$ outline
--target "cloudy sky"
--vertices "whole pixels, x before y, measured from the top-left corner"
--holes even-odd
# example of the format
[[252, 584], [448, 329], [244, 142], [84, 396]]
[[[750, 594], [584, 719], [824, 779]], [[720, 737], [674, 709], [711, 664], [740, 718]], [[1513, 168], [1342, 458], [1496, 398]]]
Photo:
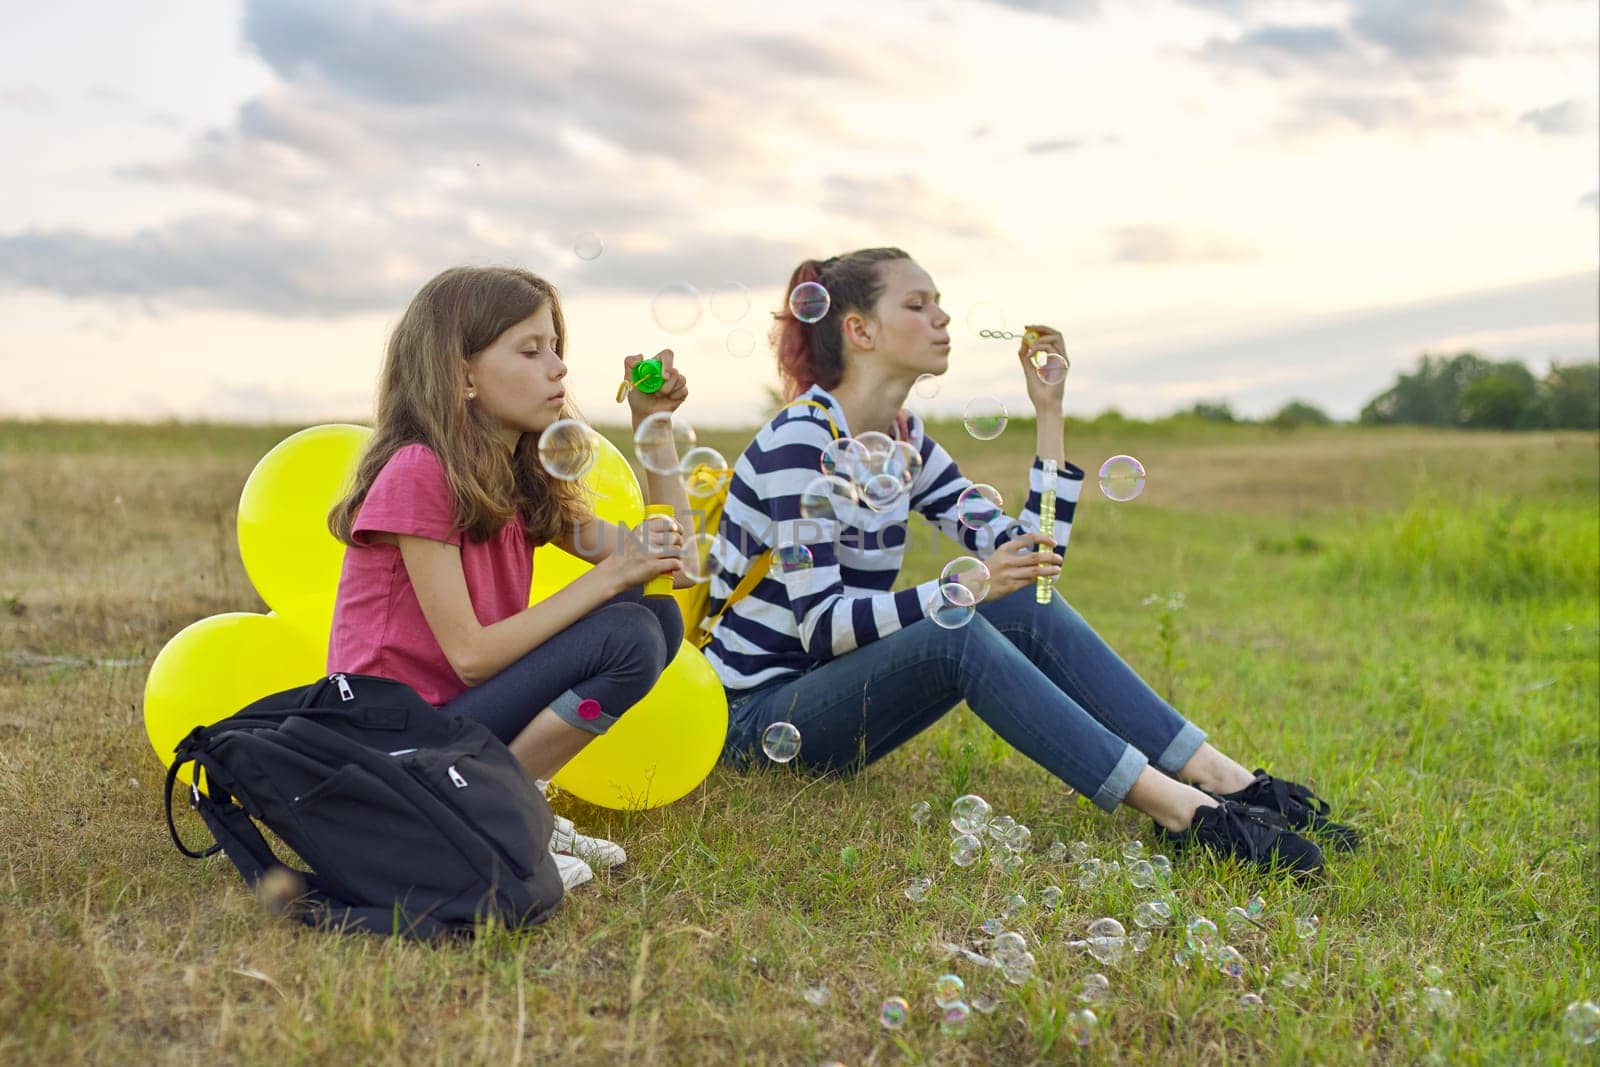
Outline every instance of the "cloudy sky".
[[[1600, 339], [1598, 3], [1557, 0], [844, 0], [780, 6], [723, 0], [566, 5], [458, 0], [157, 0], [144, 4], [55, 0], [8, 19], [0, 64], [0, 415], [305, 420], [366, 417], [384, 338], [414, 290], [437, 270], [458, 263], [516, 263], [546, 275], [565, 292], [575, 393], [592, 419], [608, 421], [621, 356], [671, 345], [691, 378], [690, 419], [706, 423], [752, 423], [774, 378], [764, 332], [798, 259], [887, 243], [907, 248], [935, 277], [957, 322], [953, 369], [924, 409], [951, 410], [986, 392], [1020, 405], [1023, 391], [1009, 348], [977, 338], [978, 326], [1048, 321], [1064, 329], [1073, 358], [1069, 409], [1157, 414], [1206, 398], [1254, 415], [1301, 396], [1348, 417], [1424, 350], [1474, 349], [1532, 364], [1595, 358]], [[688, 283], [705, 295], [698, 323], [657, 321], [655, 293]]]

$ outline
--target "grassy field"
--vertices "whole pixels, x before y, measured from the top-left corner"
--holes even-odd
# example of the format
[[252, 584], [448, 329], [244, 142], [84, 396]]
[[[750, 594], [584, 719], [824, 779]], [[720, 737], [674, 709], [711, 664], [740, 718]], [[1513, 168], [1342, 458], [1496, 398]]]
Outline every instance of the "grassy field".
[[[267, 917], [223, 859], [192, 864], [173, 852], [160, 819], [160, 767], [142, 732], [141, 697], [147, 662], [182, 625], [220, 611], [260, 609], [233, 544], [233, 509], [250, 466], [286, 429], [0, 423], [0, 966], [0, 1061], [9, 1062], [894, 1062], [1596, 1062], [1561, 1031], [1568, 1001], [1600, 998], [1600, 670], [1600, 469], [1595, 436], [1156, 426], [1107, 436], [1073, 426], [1067, 452], [1086, 467], [1119, 450], [1140, 456], [1151, 475], [1143, 497], [1123, 505], [1086, 491], [1060, 589], [1125, 656], [1240, 761], [1308, 780], [1369, 834], [1369, 844], [1305, 887], [1203, 860], [1177, 860], [1169, 894], [1180, 919], [1264, 898], [1262, 927], [1232, 936], [1248, 965], [1243, 980], [1174, 962], [1180, 929], [1157, 930], [1148, 950], [1107, 968], [1065, 943], [1103, 914], [1131, 923], [1135, 904], [1152, 896], [1117, 879], [1086, 890], [1046, 846], [1083, 841], [1103, 861], [1151, 830], [1134, 812], [1103, 816], [1005, 746], [964, 708], [856, 780], [718, 773], [669, 809], [626, 815], [555, 798], [557, 809], [627, 845], [630, 863], [575, 893], [546, 928], [440, 947], [311, 933]], [[1020, 872], [951, 866], [941, 812], [968, 790], [1033, 828], [1034, 849]], [[1029, 903], [1014, 920], [1038, 958], [1037, 976], [1024, 986], [940, 953], [940, 943], [978, 944], [978, 926], [1019, 890]], [[970, 473], [1018, 500], [1032, 428], [1016, 423], [998, 442], [978, 443], [947, 426], [941, 435]], [[952, 968], [995, 1007], [957, 1035], [940, 1033], [932, 981]], [[1080, 980], [1100, 970], [1111, 984], [1086, 1047], [1067, 1032]], [[905, 579], [926, 577], [954, 552], [917, 533]], [[896, 994], [911, 1002], [911, 1021], [895, 1034], [877, 1025], [879, 1002]], [[935, 881], [920, 905], [901, 892], [918, 875]], [[932, 802], [936, 819], [921, 829], [909, 817], [917, 800]], [[1296, 938], [1295, 917], [1320, 917], [1316, 938]], [[1048, 885], [1066, 890], [1056, 911], [1039, 903]], [[714, 434], [713, 443], [737, 453], [744, 435]]]

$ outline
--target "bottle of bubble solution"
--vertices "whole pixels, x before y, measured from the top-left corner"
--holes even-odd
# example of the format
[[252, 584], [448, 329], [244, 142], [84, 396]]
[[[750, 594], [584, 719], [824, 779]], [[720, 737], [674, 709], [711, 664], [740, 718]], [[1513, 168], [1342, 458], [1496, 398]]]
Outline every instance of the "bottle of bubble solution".
[[[665, 574], [649, 580], [645, 585], [642, 595], [651, 596], [670, 596], [673, 592], [673, 579], [671, 574]], [[671, 505], [663, 504], [652, 504], [646, 506], [645, 513], [647, 519], [654, 516], [662, 515], [670, 517], [674, 515], [674, 509]]]
[[[1056, 462], [1052, 459], [1044, 459], [1044, 469], [1045, 487], [1041, 499], [1041, 531], [1052, 535], [1055, 519], [1057, 468]], [[1050, 603], [1052, 595], [1052, 584], [1047, 576], [1041, 575], [1036, 580], [1036, 602], [1042, 605]], [[1040, 544], [1036, 550], [1042, 552], [1047, 551], [1047, 546]]]

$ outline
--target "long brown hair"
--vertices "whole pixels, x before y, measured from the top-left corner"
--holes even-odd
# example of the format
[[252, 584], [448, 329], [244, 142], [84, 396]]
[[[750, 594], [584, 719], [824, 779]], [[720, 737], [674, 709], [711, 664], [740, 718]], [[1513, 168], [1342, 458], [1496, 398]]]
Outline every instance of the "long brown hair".
[[[479, 406], [466, 402], [463, 365], [517, 323], [550, 306], [558, 354], [565, 358], [567, 337], [558, 293], [550, 283], [526, 270], [504, 267], [455, 267], [434, 277], [416, 294], [389, 338], [379, 385], [374, 432], [359, 462], [353, 489], [329, 514], [329, 527], [337, 539], [352, 546], [354, 521], [378, 473], [400, 448], [420, 442], [439, 456], [453, 497], [455, 525], [474, 541], [485, 541], [520, 515], [530, 545], [554, 541], [565, 529], [592, 513], [580, 484], [551, 479], [538, 460], [536, 435], [525, 433], [509, 456]], [[563, 418], [577, 417], [568, 400], [561, 413]]]
[[[886, 247], [860, 250], [821, 261], [807, 259], [791, 274], [784, 307], [774, 315], [771, 340], [777, 357], [785, 401], [792, 400], [815, 383], [830, 391], [840, 383], [844, 372], [841, 326], [843, 316], [852, 310], [870, 313], [885, 289], [878, 265], [886, 261], [909, 259], [908, 254], [898, 248]], [[796, 318], [788, 306], [787, 295], [804, 282], [816, 282], [828, 291], [830, 301], [827, 313], [814, 324]]]

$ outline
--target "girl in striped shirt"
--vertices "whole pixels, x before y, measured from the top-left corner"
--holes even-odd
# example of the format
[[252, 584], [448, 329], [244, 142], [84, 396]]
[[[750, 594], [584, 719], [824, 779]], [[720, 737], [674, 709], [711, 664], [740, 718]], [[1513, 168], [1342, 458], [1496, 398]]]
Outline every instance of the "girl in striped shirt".
[[[949, 368], [949, 320], [930, 275], [901, 250], [881, 247], [799, 265], [788, 288], [815, 281], [830, 297], [826, 313], [813, 323], [782, 312], [773, 331], [788, 405], [767, 423], [737, 461], [722, 521], [709, 617], [717, 619], [706, 652], [728, 691], [731, 717], [725, 760], [744, 767], [760, 762], [762, 734], [775, 722], [793, 723], [802, 738], [797, 763], [822, 773], [851, 773], [893, 751], [963, 701], [1003, 739], [1107, 812], [1125, 803], [1155, 819], [1157, 836], [1176, 849], [1197, 845], [1257, 863], [1310, 873], [1323, 865], [1315, 835], [1341, 849], [1355, 846], [1356, 832], [1326, 818], [1327, 806], [1305, 786], [1247, 769], [1208, 743], [1204, 732], [1161, 699], [1057, 592], [1043, 605], [1034, 596], [1037, 578], [1057, 576], [1085, 473], [1063, 455], [1063, 381], [1046, 384], [1033, 371], [1034, 352], [1065, 355], [1059, 331], [1037, 324], [1016, 353], [1039, 427], [1027, 501], [1018, 520], [1000, 515], [985, 524], [961, 521], [956, 501], [970, 484], [950, 456], [903, 407], [914, 381]], [[829, 441], [873, 430], [910, 443], [922, 462], [910, 489], [880, 511], [842, 500], [832, 514], [801, 513], [802, 491], [819, 476]], [[894, 592], [912, 509], [985, 560], [989, 584], [969, 624], [946, 629], [924, 615], [941, 594], [937, 580]], [[1055, 528], [1039, 529], [1047, 459], [1057, 468]], [[758, 557], [776, 548], [775, 564], [746, 595], [727, 602]]]

